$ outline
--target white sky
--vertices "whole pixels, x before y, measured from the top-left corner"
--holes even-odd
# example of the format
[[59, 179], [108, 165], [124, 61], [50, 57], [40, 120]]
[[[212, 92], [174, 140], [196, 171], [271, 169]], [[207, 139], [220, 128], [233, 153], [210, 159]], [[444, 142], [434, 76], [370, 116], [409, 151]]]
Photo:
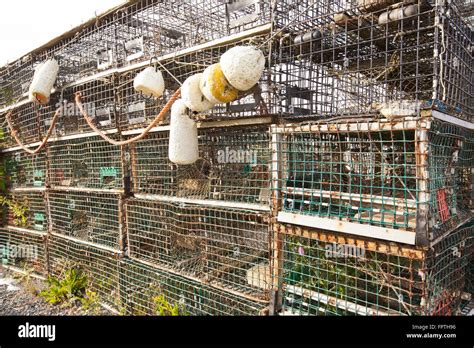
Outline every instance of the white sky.
[[84, 22], [98, 14], [125, 1], [123, 0], [81, 0], [77, 1], [63, 0], [9, 0], [0, 2], [0, 66], [13, 61], [37, 47], [41, 46], [55, 37], [63, 33]]

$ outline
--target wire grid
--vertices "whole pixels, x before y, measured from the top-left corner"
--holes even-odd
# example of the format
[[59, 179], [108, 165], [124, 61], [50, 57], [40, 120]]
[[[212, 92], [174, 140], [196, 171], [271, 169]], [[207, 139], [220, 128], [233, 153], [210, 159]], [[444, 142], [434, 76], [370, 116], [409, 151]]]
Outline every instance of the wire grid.
[[157, 315], [161, 306], [157, 305], [156, 297], [161, 297], [161, 304], [168, 303], [178, 308], [178, 315], [197, 315], [201, 316], [208, 315], [222, 316], [239, 315], [262, 315], [265, 311], [268, 303], [255, 301], [213, 287], [204, 283], [195, 281], [179, 275], [166, 272], [131, 259], [124, 259], [120, 262], [121, 272], [120, 286], [123, 310], [126, 315]]
[[63, 89], [61, 93], [61, 104], [64, 108], [64, 112], [61, 116], [56, 127], [56, 135], [74, 134], [93, 131], [86, 122], [82, 114], [75, 103], [75, 92], [81, 92], [82, 98], [82, 103], [85, 110], [92, 119], [95, 125], [102, 130], [109, 130], [117, 127], [116, 116], [115, 85], [115, 80], [113, 75], [99, 78], [91, 81]]
[[[277, 143], [281, 152], [282, 169], [281, 170], [282, 210], [301, 214], [340, 219], [347, 221], [408, 230], [414, 230], [416, 226], [417, 199], [418, 195], [415, 132], [409, 129], [395, 130], [395, 123], [385, 123], [386, 127], [377, 128], [377, 123], [361, 121], [325, 123], [304, 126], [292, 125], [284, 126], [277, 132], [282, 134]], [[375, 129], [368, 133], [367, 129]]]
[[223, 5], [216, 1], [192, 0], [194, 1], [140, 1], [132, 4], [118, 13], [118, 34], [117, 41], [121, 43], [121, 61], [130, 62], [149, 59], [154, 56], [177, 52], [177, 50], [196, 45], [217, 38], [225, 32], [225, 15]]
[[49, 191], [49, 200], [51, 220], [52, 225], [51, 230], [58, 234], [74, 238], [80, 241], [84, 241], [115, 249], [120, 251], [122, 243], [120, 227], [120, 214], [119, 210], [120, 198], [118, 194], [83, 192]]
[[5, 152], [2, 155], [7, 184], [10, 189], [23, 188], [44, 187], [46, 179], [46, 156], [44, 151], [36, 155], [32, 155], [22, 150], [18, 151]]
[[46, 246], [45, 235], [37, 233], [29, 233], [25, 231], [12, 230], [7, 228], [0, 228], [0, 258], [3, 265], [13, 266], [26, 271], [32, 271], [38, 274], [46, 274]]
[[95, 20], [56, 40], [47, 46], [40, 48], [10, 64], [0, 71], [1, 80], [0, 105], [10, 104], [16, 99], [27, 92], [36, 66], [48, 58], [55, 58], [59, 63], [61, 72], [56, 85], [60, 86], [111, 68], [122, 67], [132, 63], [148, 60], [152, 57], [176, 52], [177, 50], [187, 48], [270, 22], [271, 14], [269, 0], [237, 1], [228, 4], [218, 0], [162, 1], [141, 0], [125, 4], [117, 10]]
[[7, 124], [6, 117], [6, 112], [0, 112], [0, 147], [2, 148], [6, 148], [15, 146], [16, 142], [12, 138]]
[[137, 142], [131, 150], [132, 177], [133, 183], [132, 188], [134, 192], [201, 199], [208, 199], [269, 205], [270, 177], [270, 141], [269, 126], [255, 126], [199, 129], [199, 144], [200, 158], [194, 165], [176, 166], [168, 160], [168, 153], [169, 131], [150, 134], [148, 138]]
[[365, 250], [352, 245], [339, 244], [321, 241], [298, 236], [285, 236], [283, 246], [284, 250], [283, 283], [283, 310], [284, 314], [303, 315], [323, 315], [327, 316], [338, 315], [393, 315], [422, 314], [420, 308], [423, 293], [422, 288], [422, 280], [417, 270], [424, 270], [424, 261], [400, 256]]
[[435, 245], [428, 258], [428, 269], [424, 273], [426, 285], [425, 290], [428, 301], [426, 301], [426, 310], [425, 314], [432, 315], [457, 315], [461, 305], [461, 294], [470, 281], [469, 266], [474, 254], [474, 228], [472, 222], [460, 228], [441, 240], [441, 242]]
[[283, 268], [282, 272], [283, 314], [316, 315], [456, 315], [461, 306], [461, 294], [470, 281], [469, 266], [474, 254], [474, 232], [471, 222], [445, 236], [428, 251], [418, 250], [414, 247], [404, 247], [400, 245], [382, 246], [370, 241], [358, 241], [337, 236], [333, 238], [318, 230], [304, 229], [288, 225], [277, 225], [278, 231], [284, 231], [281, 237], [283, 241]]
[[473, 142], [465, 142], [463, 147], [461, 149], [459, 158], [460, 184], [457, 201], [461, 209], [469, 210], [469, 209], [473, 210], [474, 208], [474, 151]]
[[[151, 122], [159, 113], [174, 92], [178, 87], [175, 81], [167, 78], [165, 82], [166, 88], [162, 97], [158, 99], [145, 96], [135, 90], [133, 86], [135, 77], [143, 68], [122, 73], [118, 77], [116, 92], [118, 102], [117, 107], [119, 112], [118, 121], [118, 125], [122, 130], [137, 128], [142, 128], [148, 126]], [[164, 77], [166, 77], [166, 73], [157, 67], [157, 69], [162, 71]], [[169, 112], [165, 118], [169, 119]]]
[[30, 54], [23, 58], [5, 66], [0, 71], [0, 107], [11, 105], [19, 98], [28, 92], [29, 86], [34, 74], [34, 70], [38, 63], [33, 60]]
[[474, 69], [472, 63], [472, 48], [473, 44], [472, 25], [470, 26], [462, 15], [463, 6], [460, 1], [450, 3], [446, 10], [446, 15], [443, 22], [445, 46], [443, 69], [440, 73], [443, 83], [438, 85], [438, 95], [444, 97], [444, 102], [443, 109], [452, 106], [448, 111], [460, 117], [465, 118], [472, 122], [474, 119]]
[[123, 188], [123, 175], [121, 157], [121, 148], [110, 144], [97, 136], [92, 137], [73, 139], [65, 141], [54, 142], [49, 145], [47, 154], [49, 162], [49, 182], [51, 186], [75, 187], [105, 189], [118, 189]]
[[214, 208], [192, 204], [157, 202], [133, 199], [127, 202], [127, 228], [130, 257], [136, 259], [173, 269], [183, 275], [187, 275], [220, 285], [232, 290], [262, 298], [267, 296], [271, 280], [271, 274], [254, 274], [254, 270], [260, 265], [269, 270], [269, 218], [268, 214], [236, 209]]
[[[120, 74], [118, 78], [117, 95], [119, 99], [120, 120], [119, 121], [121, 130], [145, 127], [155, 118], [169, 98], [180, 86], [176, 80], [182, 83], [189, 77], [195, 74], [203, 72], [208, 66], [219, 62], [221, 55], [231, 48], [237, 45], [262, 45], [269, 35], [260, 35], [229, 44], [224, 44], [181, 54], [163, 61], [155, 67], [162, 72], [166, 87], [164, 95], [159, 99], [147, 97], [135, 91], [133, 87], [133, 81], [135, 77], [142, 69], [133, 70]], [[272, 86], [270, 69], [266, 69], [258, 85], [241, 98], [231, 103], [215, 105], [209, 112], [193, 116], [198, 120], [217, 120], [235, 118], [257, 117], [262, 115], [275, 114], [276, 112], [271, 100]], [[266, 55], [270, 54], [265, 44], [262, 49]], [[169, 123], [169, 114], [162, 123]]]
[[[39, 106], [32, 103], [21, 104], [13, 109], [10, 118], [14, 129], [17, 133], [18, 137], [23, 144], [27, 144], [42, 141], [51, 124], [46, 121], [52, 119], [56, 111], [59, 107], [59, 94], [56, 93], [51, 95], [50, 102], [47, 106]], [[7, 146], [17, 146], [17, 143], [10, 134], [12, 130], [11, 130], [6, 122], [6, 119], [3, 119], [4, 125], [3, 131], [6, 135]]]
[[46, 212], [46, 208], [44, 196], [44, 192], [35, 192], [13, 191], [8, 194], [7, 198], [11, 203], [12, 205], [4, 204], [4, 210], [6, 213], [6, 221], [8, 225], [37, 231], [42, 231], [46, 232], [48, 229], [48, 224]]
[[204, 43], [263, 24], [269, 23], [271, 19], [270, 4], [268, 0], [240, 1], [225, 2], [216, 0], [168, 1], [162, 1], [158, 2], [146, 0], [130, 4], [116, 13], [117, 32], [116, 41], [118, 42], [119, 56], [118, 60], [123, 64], [146, 60], [154, 56], [161, 56]]
[[[417, 111], [421, 107], [434, 107], [445, 111], [448, 106], [464, 118], [470, 118], [469, 96], [472, 92], [472, 68], [464, 52], [467, 41], [472, 43], [472, 37], [465, 31], [455, 31], [457, 39], [452, 41], [449, 49], [443, 47], [450, 37], [446, 34], [455, 30], [450, 27], [461, 20], [455, 11], [442, 29], [435, 25], [435, 16], [444, 13], [442, 8], [433, 7], [430, 1], [415, 1], [419, 9], [418, 14], [399, 20], [380, 25], [379, 18], [387, 8], [380, 8], [375, 12], [362, 11], [347, 1], [306, 1], [277, 1], [275, 30], [283, 30], [284, 34], [279, 43], [277, 63], [274, 68], [278, 93], [277, 98], [281, 113], [287, 117], [329, 117], [348, 114], [376, 115], [385, 102], [396, 102], [394, 109], [404, 107]], [[443, 85], [449, 85], [446, 95], [440, 95], [439, 89]], [[446, 78], [438, 82], [440, 73]], [[388, 5], [389, 1], [379, 1]], [[466, 76], [459, 76], [462, 71]], [[439, 58], [444, 62], [439, 64]]]
[[49, 271], [50, 275], [61, 278], [67, 270], [72, 268], [81, 269], [87, 276], [90, 291], [96, 292], [99, 297], [101, 302], [108, 304], [117, 309], [120, 309], [119, 272], [119, 255], [110, 251], [76, 241], [68, 239], [55, 235], [50, 235], [48, 239]]
[[470, 280], [468, 267], [473, 255], [473, 229], [471, 224], [454, 231], [426, 252], [410, 247], [404, 249], [401, 245], [388, 247], [370, 246], [373, 242], [334, 238], [329, 238], [313, 230], [301, 229], [286, 225], [283, 241], [283, 280], [283, 314], [316, 315], [456, 315], [461, 306], [461, 293]]
[[76, 32], [73, 36], [62, 39], [54, 45], [47, 48], [47, 54], [56, 58], [60, 65], [60, 73], [58, 79], [58, 85], [62, 85], [76, 81], [81, 78], [89, 76], [105, 70], [120, 66], [116, 35], [117, 27], [112, 14], [108, 16], [97, 18], [95, 22], [88, 26]]
[[430, 225], [432, 229], [434, 238], [447, 231], [452, 229], [472, 214], [470, 209], [472, 205], [471, 198], [473, 192], [472, 181], [472, 164], [474, 152], [474, 132], [446, 122], [436, 121], [432, 123], [429, 135], [428, 163], [430, 199], [429, 204]]

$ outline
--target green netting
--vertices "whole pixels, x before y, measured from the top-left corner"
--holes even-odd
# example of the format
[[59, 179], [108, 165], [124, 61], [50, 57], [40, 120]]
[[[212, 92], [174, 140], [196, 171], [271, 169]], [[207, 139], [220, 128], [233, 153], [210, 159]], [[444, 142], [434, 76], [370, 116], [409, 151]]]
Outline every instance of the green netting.
[[366, 250], [357, 246], [340, 244], [297, 236], [286, 236], [284, 240], [283, 314], [313, 315], [457, 315], [461, 302], [461, 294], [469, 280], [469, 263], [472, 259], [474, 236], [472, 225], [457, 230], [420, 257], [416, 257], [416, 253], [401, 256], [395, 248], [390, 252], [378, 252]]
[[224, 291], [202, 283], [194, 281], [182, 276], [160, 270], [132, 260], [124, 260], [120, 264], [121, 270], [120, 284], [123, 312], [128, 315], [157, 315], [157, 308], [156, 297], [161, 296], [170, 304], [179, 306], [179, 315], [258, 315], [263, 313], [269, 304], [265, 301], [259, 302], [250, 300], [242, 296]]
[[[410, 230], [414, 230], [416, 226], [416, 212], [418, 191], [416, 165], [415, 132], [411, 130], [391, 131], [333, 131], [325, 132], [316, 127], [310, 131], [301, 131], [297, 129], [284, 129], [281, 142], [283, 169], [282, 187], [283, 193], [283, 210], [298, 213], [331, 218], [337, 218], [349, 221]], [[354, 130], [362, 125], [354, 124]]]

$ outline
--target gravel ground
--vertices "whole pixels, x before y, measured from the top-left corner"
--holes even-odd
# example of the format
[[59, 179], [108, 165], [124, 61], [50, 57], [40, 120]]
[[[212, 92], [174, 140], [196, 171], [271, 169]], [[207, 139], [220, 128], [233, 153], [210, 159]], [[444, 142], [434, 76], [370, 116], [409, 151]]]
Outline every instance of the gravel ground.
[[20, 315], [21, 316], [38, 316], [42, 315], [49, 316], [88, 315], [112, 315], [104, 309], [97, 313], [86, 311], [75, 305], [68, 307], [57, 305], [52, 305], [48, 303], [41, 297], [37, 296], [41, 290], [45, 288], [45, 284], [42, 280], [31, 279], [27, 282], [13, 273], [0, 266], [0, 316]]

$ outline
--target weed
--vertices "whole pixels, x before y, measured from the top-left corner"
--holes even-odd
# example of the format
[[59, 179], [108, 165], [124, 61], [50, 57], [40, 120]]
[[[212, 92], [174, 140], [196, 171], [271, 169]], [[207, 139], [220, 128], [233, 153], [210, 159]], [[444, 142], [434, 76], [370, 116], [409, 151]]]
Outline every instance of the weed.
[[166, 299], [164, 295], [159, 295], [155, 297], [154, 296], [153, 300], [155, 304], [155, 309], [156, 315], [161, 316], [186, 316], [187, 314], [185, 310], [177, 303], [172, 304], [168, 301]]
[[82, 299], [86, 296], [87, 276], [79, 269], [72, 268], [66, 271], [63, 279], [59, 279], [51, 276], [47, 278], [48, 288], [42, 291], [40, 294], [46, 301], [52, 304], [69, 303]]

